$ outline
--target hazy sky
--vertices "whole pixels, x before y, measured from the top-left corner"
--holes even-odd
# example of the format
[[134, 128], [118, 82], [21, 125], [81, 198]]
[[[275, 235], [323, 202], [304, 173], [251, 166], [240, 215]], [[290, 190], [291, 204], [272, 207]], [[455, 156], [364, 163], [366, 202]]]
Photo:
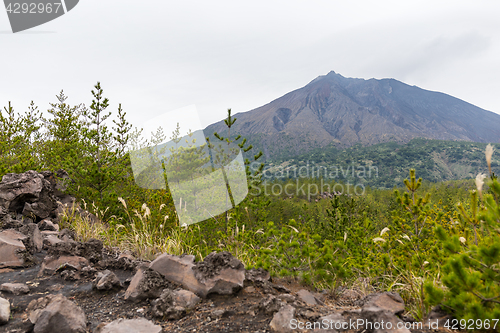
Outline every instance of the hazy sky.
[[[58, 19], [24, 32], [12, 34], [6, 12], [0, 8], [0, 57], [2, 65], [0, 85], [0, 103], [3, 107], [11, 100], [18, 111], [23, 112], [32, 99], [44, 111], [62, 88], [68, 96], [69, 104], [90, 103], [92, 86], [99, 80], [111, 104], [110, 109], [115, 112], [119, 102], [134, 125], [141, 126], [143, 122], [167, 112], [195, 104], [203, 126], [223, 118], [230, 106], [234, 113], [251, 110], [306, 84], [315, 78], [332, 70], [346, 77], [373, 78], [392, 78], [426, 89], [444, 92], [491, 111], [500, 113], [500, 0], [479, 1], [407, 1], [344, 1], [287, 0], [283, 1], [178, 1], [82, 0], [74, 9]], [[157, 123], [169, 129], [172, 123]]]

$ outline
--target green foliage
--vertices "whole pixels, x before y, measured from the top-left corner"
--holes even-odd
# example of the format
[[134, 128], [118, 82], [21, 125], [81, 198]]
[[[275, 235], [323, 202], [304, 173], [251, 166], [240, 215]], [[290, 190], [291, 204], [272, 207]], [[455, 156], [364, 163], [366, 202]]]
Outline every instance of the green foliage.
[[[457, 205], [460, 211], [459, 220], [454, 228], [446, 230], [440, 225], [436, 225], [436, 233], [442, 243], [444, 262], [442, 269], [442, 286], [429, 283], [424, 287], [427, 293], [426, 301], [430, 304], [440, 304], [451, 312], [459, 319], [484, 321], [500, 318], [500, 205], [498, 199], [500, 195], [500, 185], [494, 175], [490, 172], [490, 193], [482, 194], [483, 178], [480, 174], [476, 179], [477, 190], [472, 190], [470, 196], [470, 203], [467, 207], [461, 203]], [[484, 331], [495, 331], [491, 328]]]
[[402, 260], [401, 263], [405, 268], [411, 268], [405, 264], [410, 263], [415, 268], [423, 267], [423, 265], [426, 260], [426, 252], [429, 248], [432, 240], [430, 236], [432, 221], [429, 221], [430, 214], [428, 205], [430, 196], [428, 193], [425, 197], [419, 197], [417, 191], [422, 183], [422, 178], [416, 179], [415, 170], [411, 169], [409, 173], [410, 179], [405, 179], [404, 183], [406, 187], [406, 191], [401, 196], [398, 190], [395, 191], [397, 201], [403, 210], [402, 214], [398, 214], [396, 210], [393, 215], [395, 236], [404, 241], [405, 252], [411, 254], [412, 261]]
[[[405, 144], [390, 142], [367, 146], [359, 144], [346, 148], [339, 147], [334, 144], [304, 152], [304, 149], [297, 151], [291, 151], [278, 156], [269, 156], [266, 161], [266, 168], [294, 167], [298, 168], [307, 164], [316, 168], [325, 167], [331, 175], [331, 180], [355, 183], [362, 183], [366, 186], [389, 189], [400, 185], [408, 173], [409, 168], [415, 169], [417, 174], [426, 181], [437, 182], [474, 178], [478, 171], [478, 167], [483, 165], [484, 151], [486, 144], [481, 143], [458, 141], [448, 141], [421, 139], [414, 139]], [[491, 163], [492, 170], [498, 174], [500, 163], [495, 157]], [[248, 138], [257, 147], [258, 138]], [[354, 177], [352, 171], [353, 167], [355, 171]], [[480, 171], [486, 173], [486, 168]], [[495, 147], [500, 147], [497, 143]]]
[[83, 126], [81, 118], [85, 109], [83, 105], [70, 106], [66, 103], [67, 97], [62, 90], [56, 97], [58, 101], [57, 103], [51, 103], [51, 108], [47, 111], [51, 117], [49, 118], [43, 118], [44, 126], [46, 130], [46, 136], [44, 144], [44, 153], [45, 167], [52, 171], [55, 171], [60, 168], [71, 171], [69, 155], [78, 158], [82, 158], [82, 151], [79, 146], [82, 136], [81, 134]]
[[257, 263], [257, 267], [262, 267], [268, 270], [274, 275], [296, 277], [300, 277], [305, 284], [313, 284], [327, 285], [334, 289], [348, 274], [341, 256], [338, 255], [339, 248], [335, 248], [334, 244], [329, 240], [322, 240], [320, 236], [316, 234], [312, 235], [303, 229], [293, 218], [288, 224], [278, 228], [270, 221], [264, 236], [266, 241], [259, 251], [260, 255]]
[[318, 225], [320, 227], [318, 231], [322, 236], [323, 239], [328, 239], [333, 241], [333, 245], [337, 250], [337, 255], [342, 257], [347, 267], [351, 268], [351, 273], [358, 272], [366, 272], [370, 270], [375, 271], [381, 267], [378, 255], [374, 250], [372, 240], [366, 235], [373, 235], [376, 228], [368, 216], [369, 207], [365, 206], [362, 198], [344, 195], [336, 195], [331, 202], [331, 209], [326, 208], [326, 219], [322, 220]]
[[[231, 207], [235, 207], [235, 202], [232, 189], [229, 184], [228, 176], [226, 167], [236, 156], [239, 152], [240, 149], [247, 154], [253, 147], [252, 145], [245, 147], [247, 141], [244, 139], [239, 142], [242, 137], [238, 135], [233, 139], [231, 136], [231, 127], [233, 126], [237, 119], [232, 117], [231, 113], [231, 109], [228, 109], [228, 116], [224, 121], [227, 128], [227, 138], [215, 132], [214, 136], [219, 140], [219, 144], [215, 144], [210, 141], [210, 137], [206, 137], [210, 150], [214, 152], [211, 155], [211, 162], [214, 167], [218, 167], [222, 172], [227, 192], [226, 202], [230, 201]], [[252, 187], [259, 184], [260, 180], [260, 176], [264, 166], [262, 163], [258, 169], [253, 172], [250, 172], [250, 163], [249, 159], [245, 159], [245, 170], [250, 182], [249, 187]], [[229, 212], [225, 212], [225, 217], [226, 235], [228, 232], [228, 226]], [[262, 155], [262, 151], [253, 156], [253, 161], [257, 161]], [[226, 206], [230, 206], [227, 203]]]
[[[179, 146], [181, 140], [179, 123], [173, 132], [170, 140], [175, 144], [169, 148], [170, 154], [165, 155], [164, 151], [167, 147], [162, 147], [155, 153], [167, 157], [162, 158], [162, 165], [164, 173], [164, 177], [169, 190], [179, 198], [178, 208], [182, 213], [182, 202], [179, 200], [184, 200], [184, 211], [189, 210], [189, 215], [192, 218], [197, 211], [206, 209], [203, 207], [199, 207], [198, 203], [201, 196], [207, 196], [206, 190], [211, 187], [207, 179], [201, 177], [208, 174], [208, 170], [207, 165], [210, 159], [205, 144], [197, 146], [195, 137], [193, 139], [193, 133], [189, 130], [185, 138], [185, 145]], [[188, 201], [190, 204], [189, 209], [186, 207]]]
[[41, 164], [40, 147], [42, 140], [42, 136], [39, 130], [41, 126], [39, 123], [42, 116], [32, 101], [27, 112], [23, 115], [17, 114], [9, 101], [7, 106], [0, 110], [0, 178], [7, 173], [21, 173], [30, 170], [41, 170]]
[[[122, 109], [120, 104], [118, 110], [118, 117], [114, 124], [115, 136], [105, 123], [112, 113], [106, 111], [109, 105], [109, 100], [103, 96], [103, 90], [98, 82], [92, 91], [93, 98], [90, 109], [81, 108], [82, 120], [77, 121], [70, 113], [70, 109], [64, 104], [64, 99], [59, 99], [59, 113], [54, 114], [59, 122], [54, 122], [54, 132], [59, 133], [65, 130], [64, 125], [69, 128], [66, 132], [71, 134], [66, 137], [56, 137], [56, 143], [62, 143], [62, 149], [67, 149], [68, 154], [64, 155], [65, 160], [62, 164], [67, 167], [68, 172], [75, 181], [71, 186], [71, 190], [80, 197], [97, 203], [101, 207], [109, 207], [111, 202], [116, 202], [115, 186], [125, 181], [126, 174], [129, 173], [128, 158], [126, 148], [129, 138], [129, 132], [131, 128], [125, 118], [126, 114]], [[80, 136], [74, 135], [75, 130], [80, 131]], [[79, 142], [74, 142], [77, 137]], [[71, 148], [67, 147], [71, 143]]]

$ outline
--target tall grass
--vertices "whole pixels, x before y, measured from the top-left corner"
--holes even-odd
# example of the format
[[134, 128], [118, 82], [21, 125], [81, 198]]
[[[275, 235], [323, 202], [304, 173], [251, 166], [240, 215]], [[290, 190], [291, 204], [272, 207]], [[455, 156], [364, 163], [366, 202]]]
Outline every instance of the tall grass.
[[[59, 202], [58, 203], [62, 210], [62, 211], [59, 215], [59, 225], [61, 230], [65, 228], [75, 231], [77, 240], [80, 241], [85, 242], [92, 238], [98, 239], [102, 240], [105, 245], [112, 247], [117, 247], [120, 243], [118, 237], [113, 237], [113, 233], [109, 233], [109, 227], [98, 219], [98, 214], [95, 219], [92, 215], [80, 212], [79, 205], [75, 204], [70, 206], [66, 206]], [[85, 201], [82, 202], [85, 210], [87, 209], [87, 205]]]
[[257, 259], [256, 237], [263, 235], [263, 230], [259, 229], [255, 231], [246, 230], [245, 225], [239, 223], [230, 217], [227, 234], [208, 235], [212, 239], [216, 239], [216, 243], [211, 245], [207, 243], [206, 230], [202, 230], [198, 224], [179, 226], [178, 223], [173, 225], [167, 225], [167, 219], [175, 213], [166, 209], [164, 204], [160, 205], [156, 210], [162, 214], [152, 214], [150, 209], [145, 203], [138, 209], [130, 208], [124, 198], [118, 198], [126, 218], [110, 216], [105, 224], [102, 220], [108, 209], [100, 210], [93, 204], [89, 206], [83, 199], [81, 204], [85, 210], [92, 212], [94, 216], [80, 213], [79, 205], [74, 205], [69, 207], [63, 206], [60, 216], [60, 227], [70, 229], [76, 232], [78, 240], [84, 242], [91, 238], [99, 239], [108, 247], [116, 248], [122, 251], [130, 251], [139, 259], [152, 260], [160, 254], [165, 253], [174, 255], [193, 254], [199, 261], [214, 250], [222, 250], [229, 251], [247, 267], [253, 267]]
[[[65, 206], [61, 204], [62, 212], [59, 216], [59, 223], [61, 228], [67, 228], [73, 230], [77, 235], [77, 240], [84, 242], [92, 238], [102, 240], [105, 246], [117, 248], [123, 251], [131, 251], [138, 259], [151, 260], [163, 252], [175, 255], [192, 254], [201, 259], [203, 257], [198, 245], [193, 241], [197, 226], [164, 228], [164, 223], [168, 217], [168, 214], [163, 217], [163, 221], [153, 221], [150, 209], [147, 205], [143, 204], [140, 211], [133, 209], [131, 213], [125, 201], [120, 197], [119, 199], [128, 217], [128, 221], [123, 221], [123, 219], [112, 215], [106, 224], [101, 219], [107, 210], [98, 210], [94, 203], [89, 210], [94, 214], [95, 218], [88, 214], [81, 214], [79, 205]], [[82, 201], [83, 209], [88, 209], [86, 202]]]

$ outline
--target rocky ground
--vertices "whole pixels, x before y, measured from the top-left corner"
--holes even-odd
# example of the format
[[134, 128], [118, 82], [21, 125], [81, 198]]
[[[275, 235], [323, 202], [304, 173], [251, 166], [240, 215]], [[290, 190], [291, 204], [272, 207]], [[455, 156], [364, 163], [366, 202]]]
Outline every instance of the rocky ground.
[[55, 203], [72, 204], [73, 200], [62, 194], [51, 173], [28, 172], [24, 174], [5, 176], [0, 184], [0, 332], [18, 333], [25, 332], [43, 333], [124, 332], [320, 332], [418, 332], [447, 331], [443, 326], [447, 317], [436, 309], [431, 315], [431, 328], [427, 319], [421, 328], [410, 318], [404, 316], [404, 302], [397, 293], [374, 293], [367, 296], [352, 290], [345, 290], [335, 298], [327, 292], [317, 292], [286, 280], [272, 279], [264, 270], [246, 270], [241, 262], [227, 252], [209, 254], [202, 262], [195, 262], [193, 255], [175, 256], [164, 253], [151, 262], [136, 260], [133, 256], [104, 248], [100, 241], [92, 239], [85, 243], [74, 241], [75, 235], [69, 230], [59, 231], [58, 218], [60, 207]]

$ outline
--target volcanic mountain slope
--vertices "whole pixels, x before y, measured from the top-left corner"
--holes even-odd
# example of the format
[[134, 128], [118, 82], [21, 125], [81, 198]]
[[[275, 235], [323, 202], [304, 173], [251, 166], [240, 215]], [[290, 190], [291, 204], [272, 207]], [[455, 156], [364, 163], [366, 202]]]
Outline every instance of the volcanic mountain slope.
[[[410, 86], [394, 79], [365, 79], [346, 78], [332, 71], [326, 75], [318, 77], [304, 87], [291, 92], [259, 108], [246, 112], [236, 114], [237, 121], [234, 126], [234, 132], [248, 138], [250, 143], [263, 151], [267, 159], [273, 159], [285, 156], [293, 156], [332, 143], [345, 147], [351, 146], [357, 143], [368, 145], [391, 141], [405, 143], [416, 137], [431, 139], [448, 140], [459, 140], [479, 142], [500, 142], [500, 115], [487, 111], [457, 98], [442, 93], [425, 90], [415, 86]], [[207, 126], [204, 133], [227, 132], [223, 121]]]

